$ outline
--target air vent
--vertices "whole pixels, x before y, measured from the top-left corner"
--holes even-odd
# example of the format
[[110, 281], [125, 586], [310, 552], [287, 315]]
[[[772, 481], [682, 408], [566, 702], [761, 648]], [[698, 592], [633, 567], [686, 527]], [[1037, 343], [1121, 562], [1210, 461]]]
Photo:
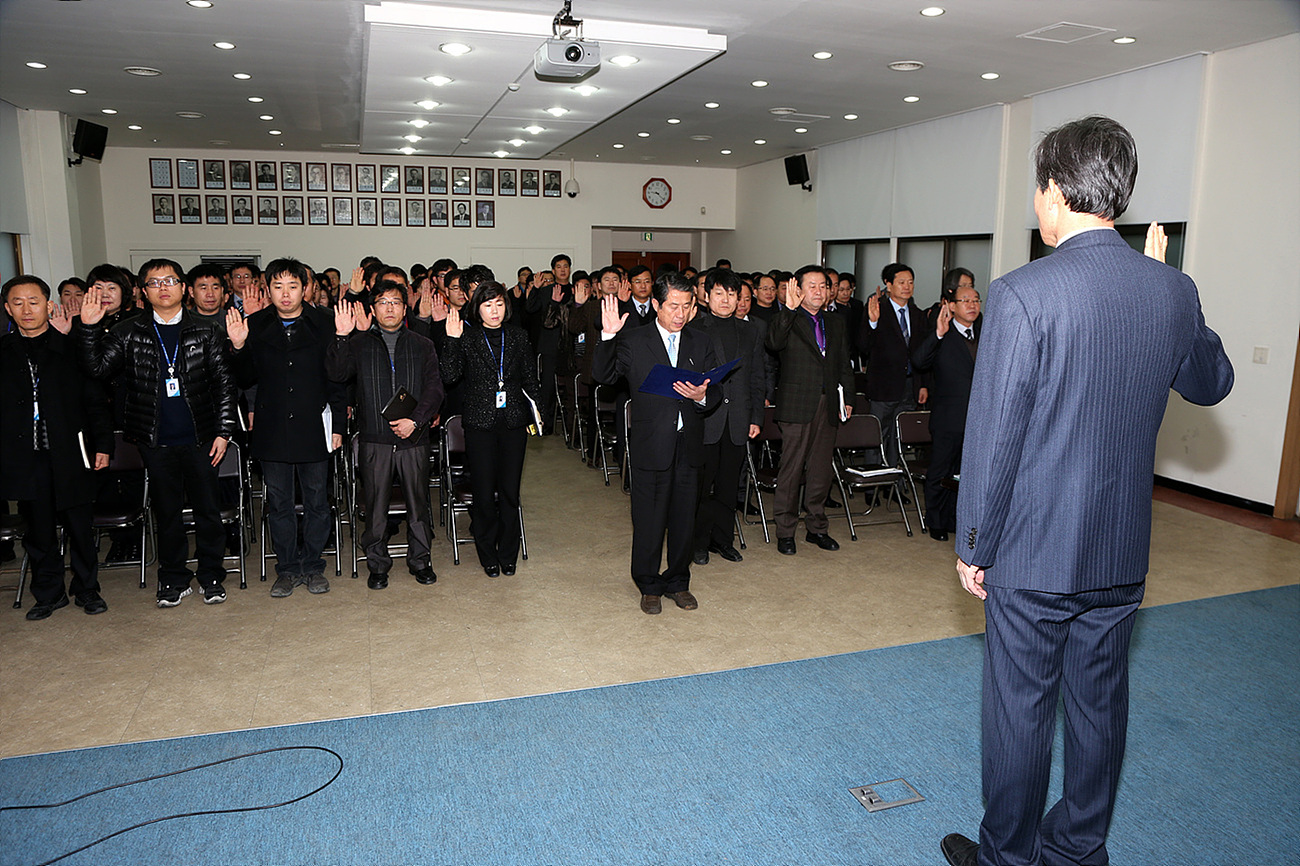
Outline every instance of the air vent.
[[1024, 38], [1061, 44], [1069, 44], [1100, 35], [1116, 32], [1114, 28], [1106, 28], [1067, 22], [1061, 22], [1056, 24], [1021, 34], [1016, 38]]
[[790, 107], [778, 107], [769, 109], [769, 113], [778, 117], [782, 117], [796, 114], [797, 110]]
[[812, 124], [829, 118], [828, 116], [802, 113], [795, 113], [777, 117], [777, 121], [803, 125]]
[[345, 143], [322, 143], [319, 147], [330, 149], [351, 149], [358, 148], [359, 144]]

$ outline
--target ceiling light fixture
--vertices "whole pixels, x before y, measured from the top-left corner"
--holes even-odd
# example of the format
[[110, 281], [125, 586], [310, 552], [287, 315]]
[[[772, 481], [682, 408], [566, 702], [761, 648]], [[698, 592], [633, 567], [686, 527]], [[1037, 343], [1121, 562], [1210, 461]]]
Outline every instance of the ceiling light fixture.
[[537, 135], [545, 131], [545, 128], [537, 125], [531, 125], [524, 128], [526, 132], [527, 132], [533, 135]]
[[755, 87], [760, 88], [768, 86], [769, 82], [765, 80], [759, 79], [751, 82], [751, 86]]
[[557, 118], [561, 117], [568, 113], [568, 109], [558, 106], [554, 106], [545, 110], [547, 113]]
[[629, 67], [639, 62], [639, 58], [629, 55], [617, 55], [609, 59], [610, 64], [623, 68]]
[[764, 145], [768, 142], [764, 139], [755, 139], [753, 143], [756, 145]]
[[246, 73], [242, 72], [234, 73], [232, 77], [238, 80], [248, 80], [252, 78], [251, 74]]
[[264, 102], [264, 98], [257, 96], [253, 96], [246, 99], [251, 103], [258, 104]]
[[409, 124], [419, 129], [422, 129], [428, 126], [430, 122], [422, 118], [418, 118], [408, 121]]
[[161, 70], [155, 68], [142, 66], [129, 66], [123, 68], [123, 71], [129, 74], [141, 77], [156, 77], [162, 74]]
[[798, 127], [793, 131], [797, 134], [804, 134], [808, 132], [808, 129], [805, 127]]
[[936, 6], [927, 7], [920, 10], [920, 15], [927, 17], [937, 17], [945, 14], [946, 9]]
[[274, 120], [274, 116], [269, 114], [264, 114], [259, 116], [259, 119], [263, 121], [269, 121]]
[[713, 139], [713, 136], [705, 134], [698, 134], [694, 135], [690, 135], [690, 139], [694, 141], [709, 141]]
[[703, 106], [707, 109], [716, 109], [720, 107], [720, 104], [716, 102], [706, 102]]
[[101, 113], [108, 115], [115, 115], [118, 113], [117, 110], [109, 108], [101, 109]]
[[525, 139], [515, 138], [509, 140], [508, 143], [514, 147], [518, 148], [522, 146], [527, 143]]
[[185, 119], [201, 119], [205, 117], [203, 113], [195, 111], [181, 111], [176, 112], [176, 116]]
[[853, 121], [858, 119], [858, 115], [850, 113], [843, 116], [844, 120], [849, 121]]
[[432, 100], [423, 100], [416, 103], [415, 104], [425, 110], [432, 110], [440, 106], [440, 103]]
[[493, 151], [493, 155], [499, 158], [504, 158], [510, 155], [508, 151], [502, 150]]
[[223, 41], [213, 43], [214, 47], [221, 50], [232, 50], [236, 48], [234, 43]]
[[42, 70], [47, 68], [47, 65], [43, 63], [34, 61], [26, 62], [26, 66], [33, 69]]
[[980, 75], [982, 79], [990, 81], [998, 79], [1000, 77], [999, 73], [993, 72], [986, 72]]
[[723, 149], [719, 152], [723, 155], [730, 155], [733, 151], [729, 149]]
[[415, 153], [415, 148], [408, 146], [403, 146], [405, 147], [399, 148], [399, 152], [405, 155], [411, 155]]
[[1131, 44], [1137, 41], [1135, 37], [1127, 36], [1119, 37], [1112, 40], [1115, 44], [1125, 45]]
[[902, 98], [905, 103], [915, 103], [920, 101], [920, 97], [915, 95], [909, 95]]
[[143, 127], [137, 124], [130, 124], [127, 128], [133, 131], [140, 131]]
[[833, 53], [828, 51], [818, 51], [813, 54], [812, 57], [817, 60], [827, 60], [833, 58]]
[[210, 140], [209, 143], [215, 146], [228, 146], [231, 142], [228, 140]]
[[616, 143], [612, 145], [614, 149], [622, 149], [626, 146], [622, 143]]
[[673, 125], [679, 124], [681, 123], [680, 119], [676, 118], [668, 118], [666, 122]]
[[411, 143], [415, 143], [421, 140], [421, 136], [412, 133], [407, 135], [403, 136], [404, 140], [405, 140]]
[[774, 116], [781, 117], [796, 114], [797, 110], [791, 107], [777, 107], [769, 109], [769, 113]]
[[650, 137], [650, 133], [647, 131], [638, 131], [637, 136], [641, 138], [646, 138]]
[[917, 71], [923, 68], [925, 64], [921, 61], [917, 60], [902, 60], [889, 63], [888, 68], [894, 71], [905, 72]]
[[574, 91], [585, 97], [589, 97], [595, 93], [599, 92], [600, 88], [594, 85], [588, 84], [581, 84], [570, 88]]
[[70, 88], [68, 92], [75, 95], [87, 95], [87, 90], [80, 88]]
[[453, 81], [455, 79], [442, 75], [430, 75], [423, 80], [435, 86], [441, 87]]
[[203, 9], [211, 8], [214, 4], [209, 0], [187, 0], [187, 5], [188, 5], [194, 8]]
[[267, 131], [271, 135], [277, 136], [282, 135], [282, 131], [277, 129], [272, 129]]
[[443, 53], [456, 57], [463, 56], [471, 52], [472, 48], [464, 43], [452, 42], [444, 43], [439, 46], [439, 50]]

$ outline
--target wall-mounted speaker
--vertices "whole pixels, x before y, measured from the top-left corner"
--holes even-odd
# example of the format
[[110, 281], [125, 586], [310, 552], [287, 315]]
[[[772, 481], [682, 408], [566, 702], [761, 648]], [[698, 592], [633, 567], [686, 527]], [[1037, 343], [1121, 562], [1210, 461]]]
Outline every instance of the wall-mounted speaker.
[[785, 158], [785, 168], [788, 184], [799, 186], [804, 189], [811, 191], [810, 177], [806, 155], [800, 154]]
[[78, 158], [70, 164], [80, 164], [83, 158], [88, 158], [98, 161], [102, 159], [106, 145], [108, 131], [107, 127], [84, 120], [78, 119], [74, 132], [72, 149]]

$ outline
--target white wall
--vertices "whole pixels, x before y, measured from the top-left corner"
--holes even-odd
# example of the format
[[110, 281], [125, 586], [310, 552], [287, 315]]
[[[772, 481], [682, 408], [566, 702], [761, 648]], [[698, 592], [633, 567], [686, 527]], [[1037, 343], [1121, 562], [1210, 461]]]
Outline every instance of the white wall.
[[[144, 255], [167, 254], [189, 267], [201, 253], [259, 253], [264, 260], [291, 254], [318, 269], [333, 266], [346, 273], [365, 255], [372, 254], [405, 267], [448, 255], [459, 263], [484, 262], [509, 281], [522, 263], [541, 270], [557, 251], [572, 254], [575, 267], [591, 267], [593, 226], [649, 230], [733, 229], [735, 222], [735, 171], [731, 169], [579, 163], [574, 171], [583, 191], [576, 199], [497, 197], [495, 229], [377, 227], [154, 225], [147, 163], [150, 157], [269, 160], [308, 162], [560, 169], [568, 181], [569, 163], [396, 157], [269, 151], [194, 150], [181, 152], [142, 148], [108, 148], [101, 172], [105, 245], [109, 260], [125, 264]], [[642, 185], [651, 177], [664, 177], [673, 187], [672, 201], [663, 209], [650, 209], [642, 199]]]
[[777, 267], [792, 270], [819, 259], [819, 248], [817, 233], [817, 179], [815, 155], [809, 154], [809, 164], [813, 187], [812, 193], [787, 183], [782, 158], [746, 167], [736, 172], [736, 230], [732, 232], [710, 232], [707, 236], [707, 265], [719, 258], [729, 258], [737, 270], [769, 270]]
[[[1237, 374], [1233, 393], [1217, 407], [1197, 408], [1173, 395], [1158, 444], [1156, 469], [1159, 474], [1259, 502], [1272, 503], [1275, 496], [1300, 316], [1300, 270], [1294, 256], [1300, 245], [1300, 173], [1296, 168], [1300, 135], [1300, 35], [1293, 35], [1216, 54], [1208, 58], [1201, 149], [1196, 167], [1184, 270], [1197, 281], [1207, 324], [1220, 335]], [[1251, 363], [1255, 346], [1268, 348], [1267, 365]]]

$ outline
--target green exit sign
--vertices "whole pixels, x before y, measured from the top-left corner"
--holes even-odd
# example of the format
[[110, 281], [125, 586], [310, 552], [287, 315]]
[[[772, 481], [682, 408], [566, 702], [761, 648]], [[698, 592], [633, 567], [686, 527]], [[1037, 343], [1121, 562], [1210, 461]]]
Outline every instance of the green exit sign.
[[653, 241], [653, 232], [643, 232], [643, 240], [648, 242], [649, 241]]

